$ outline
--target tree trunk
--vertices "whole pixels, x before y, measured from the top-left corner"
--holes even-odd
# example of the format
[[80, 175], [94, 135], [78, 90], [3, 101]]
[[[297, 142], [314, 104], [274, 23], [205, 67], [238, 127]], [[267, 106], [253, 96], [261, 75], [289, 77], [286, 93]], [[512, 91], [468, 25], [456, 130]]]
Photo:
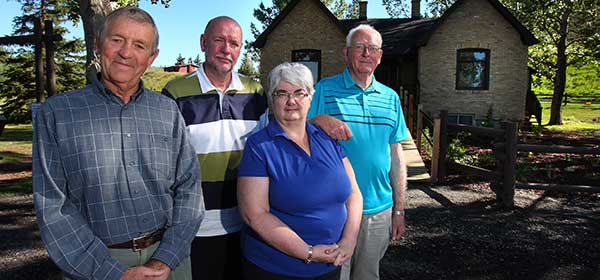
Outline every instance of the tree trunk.
[[80, 0], [79, 12], [83, 24], [86, 47], [86, 80], [88, 84], [91, 83], [92, 79], [100, 69], [95, 52], [95, 40], [98, 28], [103, 21], [105, 16], [118, 7], [109, 0]]
[[549, 121], [547, 125], [562, 125], [561, 106], [566, 85], [566, 72], [567, 68], [566, 45], [566, 41], [568, 33], [568, 22], [571, 11], [571, 7], [567, 7], [561, 18], [560, 27], [559, 39], [556, 46], [557, 48], [556, 73], [554, 79], [554, 88]]

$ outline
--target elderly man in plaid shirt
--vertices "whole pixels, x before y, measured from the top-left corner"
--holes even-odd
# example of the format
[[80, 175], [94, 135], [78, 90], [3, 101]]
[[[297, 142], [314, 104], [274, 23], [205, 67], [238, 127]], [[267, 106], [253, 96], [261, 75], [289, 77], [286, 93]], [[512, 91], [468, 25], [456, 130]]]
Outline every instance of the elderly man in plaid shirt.
[[112, 12], [100, 29], [97, 43], [102, 71], [91, 85], [75, 91], [58, 95], [47, 100], [37, 114], [35, 122], [33, 158], [33, 176], [34, 198], [41, 235], [51, 257], [69, 279], [191, 279], [189, 255], [191, 242], [203, 217], [204, 209], [198, 162], [185, 129], [185, 124], [175, 103], [169, 98], [145, 89], [140, 79], [144, 71], [158, 55], [158, 32], [152, 18], [143, 10], [133, 7], [125, 7]]

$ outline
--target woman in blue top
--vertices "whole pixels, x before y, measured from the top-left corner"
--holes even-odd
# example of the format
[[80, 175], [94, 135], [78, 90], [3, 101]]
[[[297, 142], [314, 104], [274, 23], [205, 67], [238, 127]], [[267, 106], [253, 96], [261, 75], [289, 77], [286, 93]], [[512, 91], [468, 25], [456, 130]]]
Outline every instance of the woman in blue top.
[[340, 145], [329, 137], [319, 128], [307, 122], [306, 116], [314, 90], [312, 74], [306, 66], [298, 63], [284, 63], [274, 68], [268, 76], [267, 95], [271, 102], [275, 120], [265, 128], [248, 138], [238, 172], [238, 201], [240, 210], [246, 225], [242, 231], [243, 279], [339, 279], [340, 265], [350, 258], [354, 250], [362, 212], [362, 197], [358, 188], [351, 165]]

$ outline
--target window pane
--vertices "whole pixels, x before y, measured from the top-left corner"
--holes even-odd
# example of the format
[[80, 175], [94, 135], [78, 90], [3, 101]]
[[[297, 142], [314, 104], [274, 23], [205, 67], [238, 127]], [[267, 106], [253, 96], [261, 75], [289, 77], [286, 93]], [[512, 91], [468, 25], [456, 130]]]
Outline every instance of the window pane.
[[318, 62], [308, 61], [299, 61], [299, 63], [303, 64], [309, 68], [311, 72], [313, 77], [313, 81], [316, 82], [318, 78]]
[[462, 88], [473, 88], [484, 87], [484, 83], [485, 67], [484, 63], [466, 63], [464, 62], [459, 64], [459, 69], [458, 86]]
[[460, 51], [459, 54], [459, 61], [485, 61], [486, 59], [486, 53], [482, 51]]

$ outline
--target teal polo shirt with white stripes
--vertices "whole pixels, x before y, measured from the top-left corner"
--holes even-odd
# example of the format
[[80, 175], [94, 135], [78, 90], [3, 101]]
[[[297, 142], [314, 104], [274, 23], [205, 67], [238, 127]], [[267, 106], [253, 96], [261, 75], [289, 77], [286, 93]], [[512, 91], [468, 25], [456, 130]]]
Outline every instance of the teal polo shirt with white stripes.
[[396, 143], [408, 138], [409, 134], [403, 115], [400, 100], [396, 92], [392, 89], [380, 83], [373, 77], [371, 85], [364, 90], [354, 82], [347, 67], [342, 73], [322, 80], [315, 87], [315, 93], [308, 114], [309, 119], [322, 113], [330, 115], [345, 122], [352, 131], [353, 137], [346, 141], [340, 141], [354, 169], [357, 181], [362, 194], [364, 203], [363, 214], [372, 214], [380, 212], [393, 206], [393, 198], [389, 175], [391, 164], [391, 153], [390, 144]]

